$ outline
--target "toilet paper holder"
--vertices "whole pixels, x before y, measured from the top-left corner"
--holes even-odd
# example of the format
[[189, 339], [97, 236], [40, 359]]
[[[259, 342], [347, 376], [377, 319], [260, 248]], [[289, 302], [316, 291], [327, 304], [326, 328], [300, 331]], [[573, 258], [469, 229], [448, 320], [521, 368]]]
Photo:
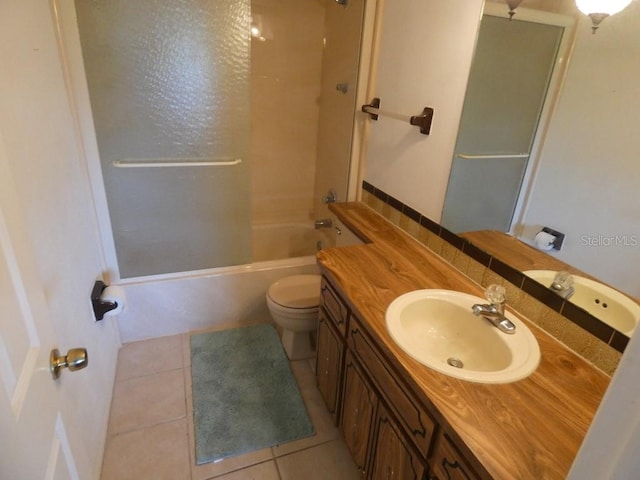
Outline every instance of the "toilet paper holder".
[[118, 303], [114, 302], [104, 301], [101, 297], [103, 292], [107, 287], [105, 283], [99, 280], [95, 282], [93, 289], [91, 293], [91, 301], [95, 316], [96, 320], [103, 320], [105, 313], [115, 309], [118, 307]]
[[543, 227], [541, 231], [542, 232], [546, 233], [556, 238], [553, 241], [552, 245], [554, 250], [560, 250], [564, 240], [565, 236], [565, 234], [547, 227]]

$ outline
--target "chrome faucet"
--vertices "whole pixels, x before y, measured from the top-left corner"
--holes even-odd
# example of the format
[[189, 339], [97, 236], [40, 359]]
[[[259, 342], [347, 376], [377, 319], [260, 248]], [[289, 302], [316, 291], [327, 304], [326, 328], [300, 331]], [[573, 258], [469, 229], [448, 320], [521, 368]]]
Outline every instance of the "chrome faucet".
[[563, 271], [557, 273], [549, 288], [555, 292], [560, 296], [566, 300], [568, 299], [575, 293], [574, 282], [573, 278], [571, 274]]
[[474, 315], [483, 317], [488, 320], [501, 331], [507, 334], [511, 334], [515, 333], [516, 327], [511, 321], [504, 316], [504, 307], [506, 299], [506, 291], [504, 287], [492, 283], [485, 291], [485, 295], [490, 304], [476, 304], [472, 306], [472, 311]]

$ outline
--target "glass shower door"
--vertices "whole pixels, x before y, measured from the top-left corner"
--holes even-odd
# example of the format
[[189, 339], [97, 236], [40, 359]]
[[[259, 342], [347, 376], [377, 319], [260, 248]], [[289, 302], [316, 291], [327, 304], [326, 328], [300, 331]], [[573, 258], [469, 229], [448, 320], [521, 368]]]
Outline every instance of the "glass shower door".
[[121, 278], [126, 278], [249, 263], [251, 259], [251, 225], [249, 139], [250, 4], [248, 0], [221, 0], [205, 2], [194, 0], [147, 0], [141, 1], [77, 0], [75, 3], [98, 145]]

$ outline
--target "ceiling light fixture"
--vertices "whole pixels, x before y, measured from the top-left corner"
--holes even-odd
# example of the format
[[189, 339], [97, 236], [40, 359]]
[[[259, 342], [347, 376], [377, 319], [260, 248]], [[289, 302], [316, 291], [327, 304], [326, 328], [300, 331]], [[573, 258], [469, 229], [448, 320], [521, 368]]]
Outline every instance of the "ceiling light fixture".
[[591, 18], [592, 22], [592, 33], [595, 34], [600, 24], [604, 19], [621, 11], [629, 5], [632, 0], [576, 0], [576, 6], [580, 11]]
[[515, 11], [516, 9], [523, 0], [506, 0], [506, 2], [509, 7], [509, 19], [511, 20], [515, 14], [516, 13]]

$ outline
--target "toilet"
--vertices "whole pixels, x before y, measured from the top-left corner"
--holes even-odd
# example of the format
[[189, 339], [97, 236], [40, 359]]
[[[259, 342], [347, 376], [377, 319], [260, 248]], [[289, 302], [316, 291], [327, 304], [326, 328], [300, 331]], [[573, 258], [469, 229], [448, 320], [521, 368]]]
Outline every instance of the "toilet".
[[312, 357], [315, 353], [312, 341], [311, 333], [317, 329], [320, 298], [320, 289], [321, 275], [295, 275], [280, 279], [269, 287], [266, 297], [268, 307], [271, 315], [276, 324], [282, 328], [282, 343], [288, 358], [294, 360]]

